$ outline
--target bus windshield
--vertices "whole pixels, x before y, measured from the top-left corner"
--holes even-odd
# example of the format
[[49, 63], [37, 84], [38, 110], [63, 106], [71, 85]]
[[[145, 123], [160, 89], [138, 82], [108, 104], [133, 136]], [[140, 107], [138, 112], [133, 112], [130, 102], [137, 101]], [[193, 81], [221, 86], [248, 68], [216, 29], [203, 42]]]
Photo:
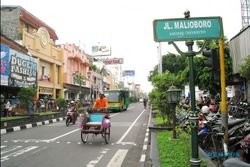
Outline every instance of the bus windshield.
[[108, 102], [119, 102], [120, 100], [120, 93], [118, 92], [104, 92], [105, 96], [108, 98]]

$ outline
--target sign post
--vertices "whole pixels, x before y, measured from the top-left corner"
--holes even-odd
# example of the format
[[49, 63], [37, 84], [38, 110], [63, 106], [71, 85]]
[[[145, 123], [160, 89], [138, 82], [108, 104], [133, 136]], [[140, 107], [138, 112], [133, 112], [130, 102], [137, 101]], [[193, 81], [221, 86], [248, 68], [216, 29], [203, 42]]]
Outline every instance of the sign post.
[[[191, 129], [191, 136], [192, 156], [190, 160], [190, 165], [193, 167], [199, 167], [200, 165], [199, 155], [198, 148], [198, 137], [197, 133], [198, 127], [198, 122], [199, 120], [195, 105], [195, 89], [194, 76], [193, 57], [198, 54], [205, 48], [206, 42], [205, 41], [201, 49], [197, 52], [193, 52], [193, 44], [194, 44], [193, 40], [198, 40], [219, 39], [223, 39], [223, 34], [222, 21], [221, 17], [208, 17], [190, 18], [190, 12], [186, 11], [184, 14], [186, 18], [168, 19], [154, 20], [153, 24], [154, 28], [154, 40], [157, 42], [162, 42], [167, 41], [174, 46], [178, 53], [182, 55], [187, 55], [189, 59], [189, 85], [191, 100], [191, 113], [189, 117]], [[188, 48], [188, 52], [182, 52], [178, 47], [173, 41], [186, 41], [186, 45]], [[224, 77], [225, 82], [225, 76], [223, 75], [220, 77]], [[223, 79], [220, 81], [223, 83]], [[222, 92], [222, 98], [223, 96], [223, 90]]]

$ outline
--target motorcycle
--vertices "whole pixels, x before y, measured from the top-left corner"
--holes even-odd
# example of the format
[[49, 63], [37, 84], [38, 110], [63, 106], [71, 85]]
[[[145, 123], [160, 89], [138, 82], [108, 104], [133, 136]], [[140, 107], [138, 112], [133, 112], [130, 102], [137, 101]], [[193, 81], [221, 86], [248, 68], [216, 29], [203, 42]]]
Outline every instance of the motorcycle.
[[66, 114], [66, 126], [69, 126], [70, 122], [71, 123], [75, 124], [77, 119], [77, 118], [78, 117], [73, 115], [77, 113], [73, 112], [71, 108], [68, 108], [68, 110]]

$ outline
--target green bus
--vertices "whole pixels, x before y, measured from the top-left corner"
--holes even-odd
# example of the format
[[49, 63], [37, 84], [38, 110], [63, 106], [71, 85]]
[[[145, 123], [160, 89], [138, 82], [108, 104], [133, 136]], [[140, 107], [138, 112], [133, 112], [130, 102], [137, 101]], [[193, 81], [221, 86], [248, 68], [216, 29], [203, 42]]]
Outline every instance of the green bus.
[[104, 91], [104, 93], [108, 100], [108, 110], [111, 111], [123, 111], [127, 110], [128, 107], [130, 102], [129, 97], [129, 91], [126, 89], [111, 89], [113, 90], [108, 90]]

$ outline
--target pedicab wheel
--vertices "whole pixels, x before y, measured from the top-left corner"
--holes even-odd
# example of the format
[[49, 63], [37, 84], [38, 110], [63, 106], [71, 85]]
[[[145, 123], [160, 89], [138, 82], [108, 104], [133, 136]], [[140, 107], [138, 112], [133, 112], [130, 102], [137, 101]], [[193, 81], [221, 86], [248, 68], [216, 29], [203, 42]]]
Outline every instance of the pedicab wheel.
[[66, 119], [66, 126], [69, 126], [70, 122], [70, 118], [68, 116]]
[[104, 135], [105, 143], [108, 144], [110, 139], [110, 128], [105, 128], [104, 131]]
[[86, 143], [88, 139], [88, 133], [83, 133], [81, 130], [81, 139], [83, 143]]

